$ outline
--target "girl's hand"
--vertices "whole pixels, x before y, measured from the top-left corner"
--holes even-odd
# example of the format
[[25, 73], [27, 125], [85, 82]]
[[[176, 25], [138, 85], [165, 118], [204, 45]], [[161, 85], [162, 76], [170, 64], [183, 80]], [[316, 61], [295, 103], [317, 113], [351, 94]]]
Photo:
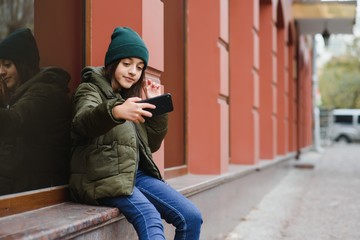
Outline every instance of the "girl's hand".
[[0, 106], [6, 106], [8, 104], [9, 98], [9, 92], [7, 88], [6, 84], [1, 77], [0, 75]]
[[137, 123], [141, 123], [145, 122], [144, 116], [145, 117], [152, 117], [152, 114], [144, 109], [149, 108], [154, 110], [156, 106], [152, 104], [146, 103], [139, 103], [142, 99], [138, 97], [131, 97], [133, 98], [128, 98], [123, 104], [115, 106], [112, 110], [112, 114], [115, 119], [123, 119], [131, 121]]
[[147, 98], [151, 98], [157, 96], [159, 96], [161, 93], [161, 85], [149, 79], [146, 79], [145, 82], [143, 89], [144, 89], [145, 97]]
[[1, 75], [0, 77], [0, 96], [2, 97], [4, 94], [5, 88], [4, 84], [5, 86], [4, 80], [3, 82]]

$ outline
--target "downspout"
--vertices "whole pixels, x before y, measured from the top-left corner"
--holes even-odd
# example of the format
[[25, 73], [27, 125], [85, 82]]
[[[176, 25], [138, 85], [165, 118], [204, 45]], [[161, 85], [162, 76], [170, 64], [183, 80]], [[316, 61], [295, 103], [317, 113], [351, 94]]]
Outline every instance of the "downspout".
[[296, 30], [297, 28], [296, 37], [296, 64], [296, 111], [296, 155], [295, 159], [299, 161], [301, 153], [300, 142], [300, 95], [300, 63], [299, 59], [300, 55], [299, 46], [299, 37], [297, 23], [296, 26]]
[[317, 104], [317, 95], [318, 87], [317, 66], [316, 62], [317, 56], [317, 42], [314, 34], [313, 36], [313, 44], [312, 65], [312, 93], [313, 113], [313, 122], [314, 120], [313, 135], [314, 147], [317, 152], [321, 152], [321, 147], [320, 128], [320, 112], [319, 108]]

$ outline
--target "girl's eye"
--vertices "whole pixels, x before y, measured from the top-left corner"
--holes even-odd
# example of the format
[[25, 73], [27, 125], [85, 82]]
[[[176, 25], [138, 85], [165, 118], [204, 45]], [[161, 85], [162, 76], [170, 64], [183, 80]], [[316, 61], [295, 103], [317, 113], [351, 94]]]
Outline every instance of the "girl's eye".
[[3, 64], [4, 68], [11, 68], [13, 64], [11, 63], [5, 63]]
[[3, 62], [4, 67], [8, 68], [12, 66], [13, 62], [9, 61], [4, 61], [4, 64]]
[[138, 66], [137, 69], [141, 71], [143, 70], [143, 67]]

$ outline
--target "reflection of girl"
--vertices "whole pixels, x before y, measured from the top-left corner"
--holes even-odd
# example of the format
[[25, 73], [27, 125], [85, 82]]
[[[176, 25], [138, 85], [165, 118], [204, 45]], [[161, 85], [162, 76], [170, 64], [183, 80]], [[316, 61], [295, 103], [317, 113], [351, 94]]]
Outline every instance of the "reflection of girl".
[[68, 179], [68, 162], [70, 150], [70, 121], [71, 112], [67, 86], [70, 76], [64, 70], [57, 68], [47, 68], [40, 70], [39, 65], [39, 53], [34, 37], [29, 29], [19, 29], [11, 34], [0, 43], [0, 175], [0, 195], [58, 185], [66, 184]]
[[143, 109], [156, 107], [147, 103], [138, 103], [141, 91], [148, 97], [160, 95], [160, 86], [149, 80], [144, 81], [144, 73], [148, 63], [148, 51], [144, 43], [137, 33], [129, 28], [116, 28], [112, 35], [112, 39], [105, 57], [105, 67], [96, 68], [86, 67], [83, 71], [83, 79], [74, 96], [74, 117], [73, 122], [74, 150], [72, 160], [72, 174], [70, 180], [70, 188], [72, 196], [75, 200], [90, 204], [97, 204], [119, 208], [130, 223], [132, 223], [140, 239], [165, 239], [161, 217], [176, 227], [176, 239], [198, 240], [202, 221], [200, 212], [190, 201], [163, 181], [159, 171], [152, 158], [152, 153], [158, 150], [167, 131], [167, 114], [152, 117], [151, 113]]

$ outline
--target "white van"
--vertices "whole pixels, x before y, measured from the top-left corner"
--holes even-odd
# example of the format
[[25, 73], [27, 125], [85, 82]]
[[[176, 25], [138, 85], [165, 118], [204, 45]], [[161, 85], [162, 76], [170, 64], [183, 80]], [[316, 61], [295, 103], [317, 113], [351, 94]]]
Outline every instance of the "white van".
[[340, 141], [349, 143], [352, 142], [360, 141], [360, 109], [334, 109], [329, 116], [329, 124], [328, 135], [331, 140], [338, 142]]

